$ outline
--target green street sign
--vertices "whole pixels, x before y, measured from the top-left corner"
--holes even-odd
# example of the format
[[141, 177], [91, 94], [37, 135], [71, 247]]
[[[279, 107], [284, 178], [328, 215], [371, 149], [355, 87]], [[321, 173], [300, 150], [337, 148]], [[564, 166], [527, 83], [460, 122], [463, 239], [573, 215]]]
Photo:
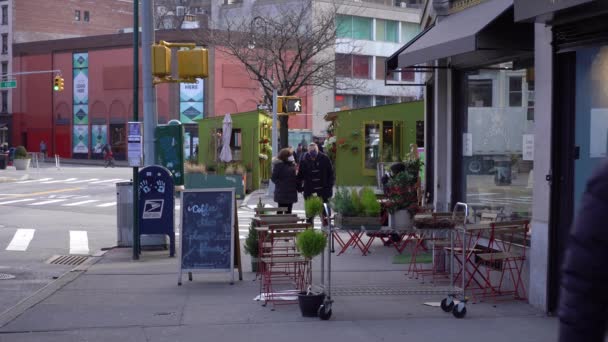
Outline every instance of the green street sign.
[[13, 80], [9, 81], [1, 81], [0, 84], [0, 89], [16, 88], [17, 86], [17, 82], [16, 80]]

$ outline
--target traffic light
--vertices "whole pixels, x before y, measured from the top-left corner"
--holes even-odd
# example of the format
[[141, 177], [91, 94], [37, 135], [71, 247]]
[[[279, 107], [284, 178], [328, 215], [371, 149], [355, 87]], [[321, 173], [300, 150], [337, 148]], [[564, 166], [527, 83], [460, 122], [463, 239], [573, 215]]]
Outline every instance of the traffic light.
[[209, 73], [208, 70], [208, 50], [199, 48], [195, 49], [181, 50], [177, 51], [178, 65], [178, 78], [184, 79], [207, 78]]
[[171, 75], [171, 49], [166, 46], [158, 44], [154, 44], [152, 47], [152, 75], [161, 78]]
[[64, 79], [60, 76], [58, 75], [54, 77], [54, 83], [53, 87], [54, 91], [63, 91], [64, 89]]
[[277, 113], [283, 114], [300, 113], [302, 112], [302, 103], [301, 98], [290, 96], [279, 96], [277, 100]]

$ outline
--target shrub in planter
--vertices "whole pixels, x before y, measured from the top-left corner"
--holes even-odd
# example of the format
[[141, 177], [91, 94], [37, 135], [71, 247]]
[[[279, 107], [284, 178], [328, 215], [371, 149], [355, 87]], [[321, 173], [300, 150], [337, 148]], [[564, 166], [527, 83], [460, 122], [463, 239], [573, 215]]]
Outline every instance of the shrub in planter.
[[18, 146], [15, 151], [14, 158], [15, 159], [29, 159], [28, 156], [26, 148], [23, 146]]
[[14, 160], [13, 164], [14, 163], [16, 170], [26, 170], [29, 168], [30, 160], [27, 151], [24, 146], [18, 146], [15, 151]]
[[366, 187], [361, 190], [360, 198], [361, 196], [361, 202], [365, 216], [375, 217], [380, 215], [381, 209], [381, 205], [377, 199], [376, 195], [372, 189], [368, 187]]
[[322, 199], [317, 196], [312, 196], [305, 200], [305, 214], [308, 219], [314, 218], [315, 216], [319, 216], [322, 214], [323, 210], [323, 203]]
[[[301, 255], [310, 260], [324, 251], [327, 242], [327, 238], [323, 232], [312, 229], [308, 229], [303, 232], [298, 234], [296, 238], [296, 246]], [[309, 286], [309, 291], [300, 293], [298, 297], [299, 306], [302, 314], [305, 317], [316, 317], [325, 297], [325, 293], [313, 293]], [[310, 274], [309, 276], [312, 283], [312, 271], [309, 270]], [[312, 267], [312, 263], [309, 263], [309, 267]]]
[[250, 224], [247, 238], [246, 238], [244, 246], [245, 253], [249, 254], [251, 257], [252, 272], [257, 272], [258, 261], [259, 253], [259, 237], [258, 232], [255, 228], [253, 221]]

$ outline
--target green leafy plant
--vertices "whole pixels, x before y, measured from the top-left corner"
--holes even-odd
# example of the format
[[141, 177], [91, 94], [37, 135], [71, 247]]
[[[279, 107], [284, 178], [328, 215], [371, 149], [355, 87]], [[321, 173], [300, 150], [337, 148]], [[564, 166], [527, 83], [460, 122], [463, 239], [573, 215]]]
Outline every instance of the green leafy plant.
[[391, 214], [399, 210], [408, 210], [411, 215], [415, 215], [419, 209], [418, 202], [417, 183], [419, 176], [420, 170], [423, 164], [419, 159], [409, 159], [405, 161], [404, 160], [405, 170], [393, 176], [387, 183], [387, 187], [386, 191], [387, 195], [387, 201], [385, 205], [387, 209]]
[[323, 252], [326, 245], [327, 240], [325, 235], [323, 232], [312, 229], [307, 229], [297, 235], [296, 240], [296, 244], [297, 248], [301, 255], [308, 259], [311, 259]]
[[28, 157], [28, 153], [25, 147], [23, 146], [18, 146], [15, 151], [15, 159], [29, 159]]
[[353, 211], [354, 216], [363, 216], [364, 214], [364, 208], [363, 204], [361, 200], [361, 197], [359, 193], [356, 189], [352, 189], [350, 194]]
[[323, 202], [321, 198], [317, 196], [312, 196], [305, 200], [305, 214], [308, 219], [318, 216], [322, 216], [321, 215], [323, 211]]
[[368, 187], [364, 187], [361, 191], [360, 195], [361, 199], [361, 203], [363, 207], [364, 214], [371, 217], [375, 216], [379, 216], [381, 211], [381, 205], [377, 199], [376, 195], [372, 189]]
[[250, 224], [249, 228], [248, 235], [245, 241], [244, 248], [245, 252], [255, 258], [259, 257], [259, 237], [258, 232], [255, 228], [253, 221]]
[[351, 193], [345, 188], [342, 187], [337, 189], [337, 191], [332, 200], [332, 206], [334, 211], [342, 215], [347, 216], [355, 216], [355, 209], [353, 206]]

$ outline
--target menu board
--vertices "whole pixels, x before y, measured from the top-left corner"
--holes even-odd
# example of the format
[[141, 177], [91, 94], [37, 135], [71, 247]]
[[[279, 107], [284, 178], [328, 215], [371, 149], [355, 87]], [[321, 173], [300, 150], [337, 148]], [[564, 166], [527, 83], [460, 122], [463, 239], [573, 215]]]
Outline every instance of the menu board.
[[178, 284], [181, 285], [182, 271], [192, 272], [198, 270], [232, 272], [232, 279], [234, 283], [235, 247], [235, 205], [235, 193], [233, 188], [227, 189], [195, 189], [183, 191], [181, 199], [181, 231], [180, 274]]

